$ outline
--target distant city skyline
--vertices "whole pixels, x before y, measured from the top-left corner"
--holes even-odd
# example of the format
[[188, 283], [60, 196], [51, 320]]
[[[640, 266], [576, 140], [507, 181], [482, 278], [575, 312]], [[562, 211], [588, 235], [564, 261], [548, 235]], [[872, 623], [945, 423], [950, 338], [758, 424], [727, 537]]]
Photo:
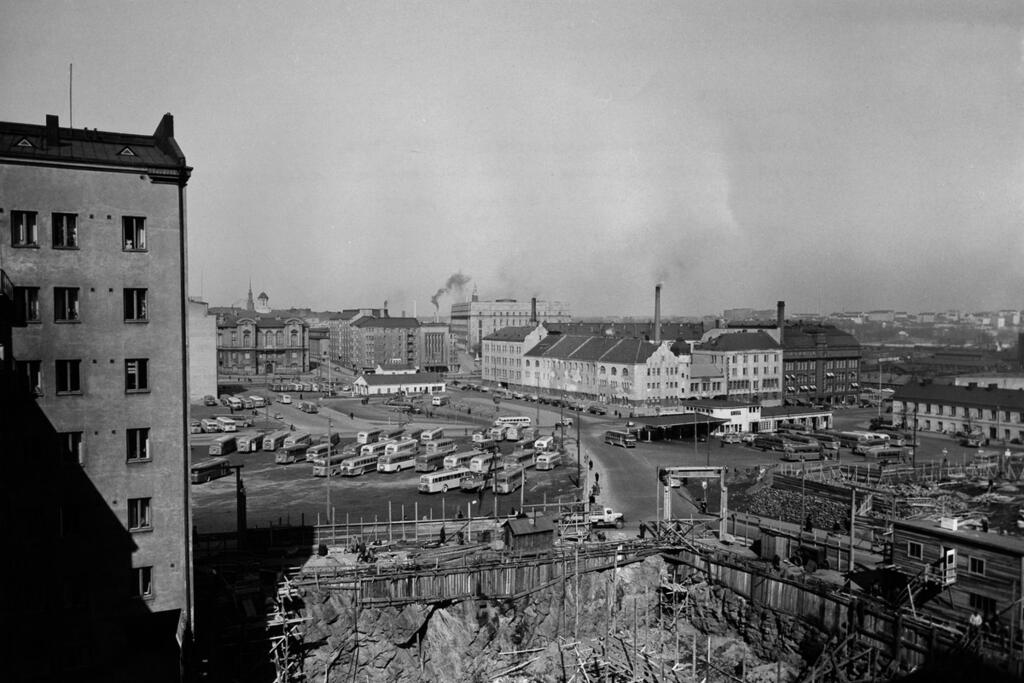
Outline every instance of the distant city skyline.
[[[427, 317], [436, 298], [442, 312], [469, 291], [437, 293], [458, 272], [486, 298], [565, 299], [578, 316], [640, 316], [651, 310], [654, 283], [663, 282], [665, 315], [713, 315], [736, 306], [770, 307], [781, 298], [792, 311], [994, 309], [1019, 306], [1024, 234], [1024, 80], [1021, 39], [1024, 17], [1017, 2], [825, 2], [288, 3], [207, 3], [188, 5], [118, 2], [12, 3], [1, 26], [0, 120], [41, 124], [48, 113], [76, 126], [148, 134], [164, 112], [174, 113], [177, 137], [195, 171], [188, 189], [189, 293], [220, 305], [238, 301], [250, 279], [277, 304], [325, 309], [382, 305]], [[69, 65], [74, 63], [74, 107], [69, 107]]]

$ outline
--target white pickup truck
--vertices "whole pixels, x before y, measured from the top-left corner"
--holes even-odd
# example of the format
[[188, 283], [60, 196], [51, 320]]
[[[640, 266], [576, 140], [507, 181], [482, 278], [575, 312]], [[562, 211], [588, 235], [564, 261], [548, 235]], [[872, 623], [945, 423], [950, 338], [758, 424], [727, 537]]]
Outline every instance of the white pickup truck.
[[611, 527], [622, 528], [624, 524], [624, 520], [623, 513], [613, 511], [610, 507], [603, 507], [592, 511], [584, 516], [582, 513], [574, 513], [567, 516], [563, 521], [568, 524], [578, 524], [586, 522], [595, 527]]

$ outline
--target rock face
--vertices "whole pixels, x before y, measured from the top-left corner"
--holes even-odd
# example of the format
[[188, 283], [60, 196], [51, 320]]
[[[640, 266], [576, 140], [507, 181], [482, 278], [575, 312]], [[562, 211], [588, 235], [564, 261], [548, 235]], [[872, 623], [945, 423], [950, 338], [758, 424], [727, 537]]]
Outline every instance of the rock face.
[[640, 653], [648, 653], [650, 667], [690, 666], [696, 654], [699, 671], [704, 671], [710, 638], [711, 662], [723, 673], [744, 673], [747, 680], [786, 680], [793, 678], [806, 657], [816, 656], [824, 636], [797, 619], [752, 606], [739, 595], [696, 579], [675, 593], [658, 590], [667, 567], [659, 556], [626, 567], [572, 577], [514, 601], [482, 599], [451, 604], [357, 609], [351, 592], [329, 594], [307, 589], [302, 596], [304, 671], [308, 679], [335, 681], [472, 681], [507, 680], [556, 681], [569, 679], [582, 666], [632, 666]]

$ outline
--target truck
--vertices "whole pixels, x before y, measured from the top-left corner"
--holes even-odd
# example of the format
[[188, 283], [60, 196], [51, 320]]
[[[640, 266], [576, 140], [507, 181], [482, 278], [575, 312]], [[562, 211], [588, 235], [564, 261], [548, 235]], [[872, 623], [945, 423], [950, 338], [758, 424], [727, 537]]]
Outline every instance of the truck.
[[622, 528], [624, 524], [624, 518], [623, 513], [614, 511], [609, 507], [602, 507], [595, 511], [593, 509], [589, 514], [589, 520], [592, 525], [596, 527], [611, 527]]

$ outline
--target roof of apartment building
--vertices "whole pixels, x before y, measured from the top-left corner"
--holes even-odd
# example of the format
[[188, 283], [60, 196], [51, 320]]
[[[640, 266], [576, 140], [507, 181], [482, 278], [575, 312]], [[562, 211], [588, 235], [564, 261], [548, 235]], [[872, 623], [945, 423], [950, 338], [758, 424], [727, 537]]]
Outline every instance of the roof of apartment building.
[[352, 323], [352, 327], [365, 328], [381, 328], [385, 329], [408, 328], [416, 328], [420, 326], [419, 322], [416, 318], [408, 317], [391, 317], [381, 318], [365, 316]]
[[796, 322], [786, 324], [783, 336], [783, 348], [789, 350], [816, 347], [818, 335], [824, 335], [822, 340], [831, 348], [847, 346], [859, 349], [860, 344], [854, 336], [832, 325], [813, 323]]
[[756, 332], [738, 332], [722, 334], [707, 341], [695, 347], [695, 351], [699, 350], [725, 352], [773, 349], [779, 349], [779, 344], [766, 332], [758, 331]]
[[551, 357], [565, 360], [605, 362], [623, 364], [643, 364], [657, 349], [660, 345], [638, 339], [629, 339], [574, 335], [549, 335], [523, 355], [529, 357]]
[[893, 400], [908, 401], [920, 401], [976, 407], [1024, 410], [1024, 390], [1020, 390], [928, 383], [922, 384], [918, 383], [899, 387], [893, 395]]
[[532, 333], [537, 329], [536, 325], [532, 326], [511, 326], [502, 328], [484, 337], [483, 341], [512, 341], [521, 342], [525, 340], [528, 335]]
[[186, 169], [184, 156], [173, 137], [173, 116], [165, 113], [153, 135], [142, 135], [61, 127], [57, 116], [47, 116], [45, 125], [21, 123], [0, 122], [0, 149], [3, 156], [34, 160], [60, 160], [142, 168], [146, 169], [156, 167]]

